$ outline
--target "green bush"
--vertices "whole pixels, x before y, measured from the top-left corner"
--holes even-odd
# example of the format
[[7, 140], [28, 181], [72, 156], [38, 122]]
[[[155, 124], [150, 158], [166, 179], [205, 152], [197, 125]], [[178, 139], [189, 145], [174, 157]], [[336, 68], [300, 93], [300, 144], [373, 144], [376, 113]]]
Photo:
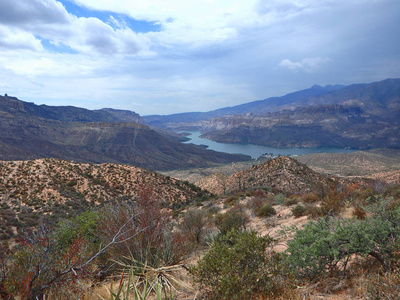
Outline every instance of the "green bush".
[[283, 205], [286, 199], [286, 196], [283, 194], [281, 193], [274, 196], [274, 201], [273, 203], [277, 205]]
[[268, 204], [265, 204], [256, 211], [256, 216], [261, 217], [268, 217], [276, 214], [276, 210], [274, 208], [271, 204], [267, 203]]
[[301, 217], [302, 216], [306, 215], [307, 211], [307, 208], [301, 204], [297, 204], [296, 206], [291, 209], [291, 211], [294, 217], [297, 218]]
[[233, 209], [223, 214], [217, 214], [215, 222], [217, 227], [223, 235], [227, 234], [229, 231], [234, 230], [239, 230], [244, 229], [247, 222], [247, 217], [244, 212], [238, 209]]
[[336, 271], [345, 271], [347, 264], [352, 256], [357, 255], [372, 258], [379, 262], [385, 270], [398, 261], [399, 242], [400, 234], [400, 209], [392, 210], [388, 210], [385, 205], [369, 209], [373, 214], [372, 216], [363, 220], [353, 220], [333, 218], [321, 218], [315, 221], [311, 221], [302, 229], [298, 229], [295, 234], [293, 240], [289, 241], [287, 250], [290, 255], [290, 262], [299, 276], [306, 276], [312, 279], [319, 275], [329, 272]]
[[281, 276], [283, 263], [283, 256], [279, 254], [272, 254], [268, 256], [266, 251], [273, 241], [269, 236], [265, 237], [258, 236], [256, 232], [239, 231], [231, 231], [225, 235], [221, 235], [211, 244], [210, 248], [203, 258], [199, 260], [198, 265], [191, 270], [195, 280], [205, 287], [211, 290], [211, 299], [263, 299], [268, 297], [276, 296], [283, 292], [283, 281]]

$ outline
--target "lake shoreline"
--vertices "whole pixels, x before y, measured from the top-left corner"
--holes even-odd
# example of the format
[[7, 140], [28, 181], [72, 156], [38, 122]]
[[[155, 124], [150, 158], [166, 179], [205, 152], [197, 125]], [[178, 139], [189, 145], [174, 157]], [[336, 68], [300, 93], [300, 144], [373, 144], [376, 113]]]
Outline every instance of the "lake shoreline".
[[257, 145], [249, 144], [245, 144], [223, 143], [217, 142], [200, 137], [201, 133], [200, 131], [184, 131], [185, 135], [189, 140], [182, 143], [191, 143], [200, 146], [205, 147], [210, 150], [211, 150], [233, 154], [243, 154], [248, 155], [255, 159], [259, 158], [260, 156], [267, 155], [275, 157], [280, 155], [291, 156], [295, 156], [308, 154], [315, 153], [350, 153], [358, 150], [335, 148], [304, 148], [306, 147], [298, 148], [277, 148]]

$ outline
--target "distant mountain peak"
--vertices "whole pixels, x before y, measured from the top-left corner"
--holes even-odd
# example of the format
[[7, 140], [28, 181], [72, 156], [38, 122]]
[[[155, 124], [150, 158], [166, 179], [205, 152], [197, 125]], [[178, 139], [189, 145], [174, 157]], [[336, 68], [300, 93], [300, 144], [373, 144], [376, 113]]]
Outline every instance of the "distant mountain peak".
[[313, 89], [319, 89], [323, 88], [321, 85], [315, 84], [310, 88]]

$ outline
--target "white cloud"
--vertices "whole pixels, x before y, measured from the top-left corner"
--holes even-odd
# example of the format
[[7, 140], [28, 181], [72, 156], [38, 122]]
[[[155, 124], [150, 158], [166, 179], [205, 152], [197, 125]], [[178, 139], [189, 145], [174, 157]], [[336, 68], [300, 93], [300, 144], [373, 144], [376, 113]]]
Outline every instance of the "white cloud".
[[135, 33], [129, 28], [114, 29], [109, 25], [96, 18], [74, 18], [71, 24], [71, 29], [75, 32], [66, 39], [59, 38], [62, 42], [68, 45], [72, 48], [82, 53], [89, 54], [93, 53], [93, 51], [99, 54], [116, 55], [120, 54], [125, 55], [133, 55], [149, 53], [150, 39], [141, 33]]
[[68, 23], [68, 14], [62, 5], [62, 4], [53, 0], [17, 0], [19, 1], [11, 0], [2, 0], [0, 3], [0, 23], [17, 26], [24, 26], [28, 28], [35, 25], [42, 24], [59, 24]]
[[[396, 0], [170, 0], [70, 0], [87, 7], [86, 14], [102, 15], [102, 19], [76, 16], [70, 13], [57, 0], [0, 0], [0, 90], [30, 101], [46, 100], [48, 104], [68, 104], [97, 108], [109, 106], [136, 110], [133, 103], [138, 103], [142, 113], [170, 113], [182, 111], [205, 110], [273, 96], [318, 84], [366, 82], [392, 77], [399, 77], [400, 29], [400, 2]], [[138, 20], [159, 24], [160, 31], [139, 33], [129, 26]], [[126, 15], [137, 20], [132, 22]]]
[[292, 60], [287, 59], [283, 59], [279, 64], [280, 67], [286, 68], [292, 71], [314, 72], [320, 69], [322, 65], [328, 62], [330, 62], [330, 59], [326, 58], [317, 57], [315, 58], [307, 58], [300, 60], [302, 61], [294, 62], [290, 61]]
[[38, 39], [32, 34], [28, 32], [16, 29], [10, 28], [0, 25], [0, 49], [7, 49], [11, 50], [20, 49], [26, 49], [34, 51], [44, 51], [40, 40]]
[[[78, 18], [68, 13], [65, 9], [62, 4], [54, 0], [2, 0], [0, 3], [0, 11], [8, 13], [0, 13], [0, 47], [7, 49], [14, 50], [18, 48], [39, 51], [43, 50], [40, 39], [48, 39], [53, 45], [65, 44], [73, 49], [86, 54], [104, 54], [111, 55], [115, 54], [134, 55], [141, 53], [146, 53], [150, 45], [150, 39], [141, 34], [137, 34], [120, 21], [119, 28], [115, 30], [111, 26], [96, 18]], [[114, 23], [118, 21], [111, 18]]]
[[237, 29], [259, 22], [256, 11], [252, 8], [256, 5], [256, 0], [241, 1], [239, 0], [221, 0], [217, 1], [195, 0], [188, 1], [182, 0], [178, 0], [164, 1], [160, 0], [144, 1], [126, 1], [118, 0], [114, 1], [90, 0], [75, 0], [81, 5], [94, 9], [127, 14], [132, 18], [159, 23], [162, 28], [161, 32], [153, 33], [150, 35], [162, 45], [189, 44], [193, 47], [199, 46], [236, 37]]

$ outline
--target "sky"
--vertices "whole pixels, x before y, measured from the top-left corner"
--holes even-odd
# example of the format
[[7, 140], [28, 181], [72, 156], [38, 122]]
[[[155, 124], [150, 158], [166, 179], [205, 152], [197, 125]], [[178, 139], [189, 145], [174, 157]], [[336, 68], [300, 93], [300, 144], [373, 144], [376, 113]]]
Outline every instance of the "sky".
[[400, 0], [58, 0], [0, 0], [0, 93], [15, 96], [24, 101], [50, 105], [72, 105], [90, 109], [111, 108], [132, 110], [142, 115], [175, 113], [210, 110], [286, 94], [315, 85], [366, 83], [400, 77]]

